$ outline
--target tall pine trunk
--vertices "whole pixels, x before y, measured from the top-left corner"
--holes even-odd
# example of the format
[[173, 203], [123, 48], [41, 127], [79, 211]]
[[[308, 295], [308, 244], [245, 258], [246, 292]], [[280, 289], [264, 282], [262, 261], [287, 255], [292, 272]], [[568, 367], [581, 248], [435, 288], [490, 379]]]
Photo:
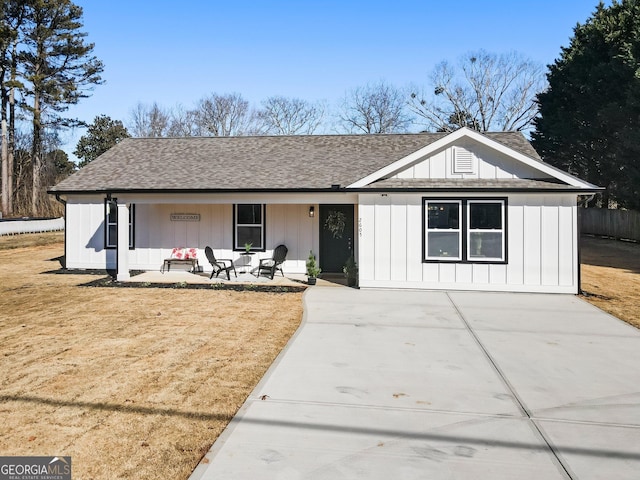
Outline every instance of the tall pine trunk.
[[17, 80], [18, 44], [17, 36], [13, 43], [12, 50], [11, 85], [9, 92], [9, 109], [8, 142], [8, 206], [9, 214], [14, 214], [14, 176], [15, 172], [14, 163], [15, 141], [15, 85]]
[[10, 81], [12, 85], [7, 89], [4, 84], [2, 89], [1, 122], [1, 138], [2, 144], [1, 148], [2, 178], [2, 212], [4, 216], [9, 216], [13, 214], [14, 170], [15, 115], [15, 84], [17, 77], [17, 36], [12, 45]]
[[[15, 141], [15, 87], [10, 87], [9, 104], [9, 117], [8, 140], [8, 155], [7, 159], [8, 167], [8, 211], [11, 216], [14, 212], [14, 178], [15, 170], [14, 163]], [[12, 73], [12, 78], [16, 78], [15, 67]]]
[[[6, 217], [14, 214], [14, 181], [15, 177], [14, 166], [15, 114], [15, 90], [17, 83], [18, 45], [20, 41], [20, 30], [24, 20], [25, 6], [18, 1], [3, 1], [3, 16], [3, 44], [1, 102], [1, 118], [0, 132], [2, 144], [0, 153], [2, 178], [2, 196], [1, 200], [2, 212]], [[9, 73], [9, 83], [5, 76]]]
[[[8, 135], [7, 114], [9, 99], [9, 95], [7, 90], [5, 77], [7, 72], [6, 64], [3, 60], [3, 67], [0, 73], [0, 79], [2, 83], [0, 89], [1, 103], [0, 108], [1, 150], [0, 154], [1, 162], [1, 168], [0, 172], [2, 181], [1, 187], [2, 191], [1, 198], [1, 212], [4, 217], [10, 215], [9, 206], [9, 184], [11, 183], [9, 171], [8, 146]], [[6, 53], [2, 53], [6, 56]]]
[[32, 187], [31, 210], [32, 216], [37, 216], [40, 209], [41, 179], [42, 179], [42, 159], [41, 155], [42, 147], [42, 134], [40, 98], [38, 91], [34, 93], [33, 114], [32, 161]]
[[2, 144], [1, 149], [1, 160], [2, 190], [2, 196], [1, 200], [2, 204], [2, 215], [7, 217], [10, 213], [9, 208], [9, 183], [11, 183], [9, 178], [8, 159], [8, 136], [7, 131], [6, 108], [5, 96], [3, 94], [2, 105], [1, 136], [1, 140]]

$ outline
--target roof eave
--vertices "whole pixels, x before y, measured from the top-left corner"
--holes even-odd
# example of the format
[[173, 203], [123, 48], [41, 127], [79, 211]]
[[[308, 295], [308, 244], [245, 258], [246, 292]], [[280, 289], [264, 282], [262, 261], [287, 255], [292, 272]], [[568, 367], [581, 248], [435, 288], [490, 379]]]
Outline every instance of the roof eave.
[[345, 187], [311, 188], [244, 188], [234, 189], [204, 188], [200, 189], [194, 188], [160, 188], [156, 189], [136, 188], [113, 188], [102, 187], [94, 189], [60, 189], [52, 188], [47, 191], [48, 194], [55, 195], [68, 195], [72, 194], [83, 195], [130, 193], [139, 194], [215, 194], [250, 193], [350, 193], [354, 191]]
[[479, 193], [479, 192], [486, 193], [564, 193], [589, 194], [598, 193], [606, 189], [602, 187], [586, 188], [565, 188], [561, 189], [555, 188], [533, 187], [503, 187], [499, 188], [483, 187], [418, 187], [414, 188], [408, 187], [386, 188], [367, 187], [358, 189], [349, 189], [362, 193], [432, 193], [436, 192], [441, 193], [472, 193], [470, 192]]
[[278, 188], [256, 189], [247, 188], [243, 189], [138, 189], [104, 188], [89, 190], [65, 190], [49, 189], [47, 193], [53, 195], [80, 195], [147, 194], [221, 194], [244, 193], [427, 193], [438, 192], [442, 193], [453, 192], [481, 192], [486, 193], [497, 192], [520, 193], [567, 193], [590, 194], [602, 192], [606, 188], [593, 186], [592, 188], [583, 188], [579, 187], [571, 188], [515, 187], [386, 187], [365, 187], [359, 188], [347, 187], [279, 189]]

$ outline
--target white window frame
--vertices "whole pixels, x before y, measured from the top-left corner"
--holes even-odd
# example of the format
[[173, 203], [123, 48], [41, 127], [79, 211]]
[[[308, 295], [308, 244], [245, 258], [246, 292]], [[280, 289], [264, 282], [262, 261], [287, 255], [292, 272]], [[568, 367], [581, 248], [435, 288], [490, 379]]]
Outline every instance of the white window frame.
[[[505, 255], [506, 249], [505, 234], [506, 200], [488, 199], [490, 200], [480, 199], [470, 199], [466, 201], [467, 217], [466, 215], [467, 221], [466, 232], [467, 236], [466, 249], [466, 260], [470, 262], [504, 262], [506, 257]], [[497, 204], [501, 205], [501, 229], [471, 229], [471, 208], [473, 204]], [[484, 257], [472, 256], [470, 252], [471, 244], [471, 233], [501, 233], [501, 257]]]
[[[233, 214], [234, 232], [233, 230], [234, 240], [234, 250], [237, 251], [245, 250], [244, 244], [238, 245], [239, 238], [238, 233], [238, 227], [245, 227], [260, 228], [260, 236], [262, 245], [258, 246], [252, 245], [250, 251], [265, 251], [265, 241], [266, 237], [265, 233], [266, 215], [266, 204], [252, 204], [246, 203], [244, 204], [235, 204], [233, 210], [234, 210]], [[238, 207], [242, 205], [250, 205], [252, 206], [259, 205], [261, 209], [261, 224], [243, 224], [238, 222]]]
[[[431, 261], [454, 262], [458, 262], [462, 261], [463, 247], [462, 240], [463, 236], [462, 221], [463, 205], [462, 200], [454, 199], [426, 199], [424, 204], [425, 206], [424, 211], [425, 233], [424, 237], [425, 245], [424, 249], [425, 259]], [[429, 204], [458, 204], [458, 229], [429, 228]], [[428, 256], [429, 246], [429, 233], [458, 233], [458, 249], [459, 255], [455, 257], [453, 256]]]
[[[113, 249], [117, 248], [117, 200], [105, 200], [105, 218], [104, 222], [105, 226], [105, 248], [109, 249]], [[135, 244], [134, 237], [135, 232], [134, 225], [134, 215], [135, 205], [131, 204], [129, 207], [129, 249], [134, 249]], [[109, 211], [110, 205], [114, 206], [116, 213], [116, 221], [110, 221]], [[115, 238], [111, 239], [110, 230], [110, 226], [114, 226], [116, 233]]]
[[[423, 262], [432, 263], [508, 264], [508, 197], [493, 197], [489, 198], [475, 197], [422, 197], [423, 213]], [[470, 229], [471, 205], [476, 204], [486, 204], [493, 203], [501, 205], [501, 229]], [[459, 210], [458, 229], [429, 228], [429, 204], [444, 204], [442, 203], [459, 204]], [[429, 248], [429, 234], [435, 232], [459, 232], [459, 257], [440, 256], [428, 256]], [[471, 241], [471, 234], [480, 232], [484, 233], [491, 232], [501, 234], [501, 257], [482, 257], [470, 255]]]

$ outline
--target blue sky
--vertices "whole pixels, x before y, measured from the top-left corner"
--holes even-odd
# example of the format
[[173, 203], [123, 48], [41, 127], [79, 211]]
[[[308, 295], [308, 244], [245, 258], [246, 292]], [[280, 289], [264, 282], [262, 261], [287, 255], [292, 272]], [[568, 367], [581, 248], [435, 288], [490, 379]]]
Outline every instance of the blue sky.
[[[91, 96], [69, 110], [69, 114], [90, 123], [97, 115], [106, 114], [127, 124], [131, 110], [138, 102], [159, 104], [169, 108], [179, 104], [191, 109], [197, 100], [211, 93], [238, 93], [255, 105], [269, 96], [278, 95], [336, 103], [349, 89], [382, 79], [401, 88], [411, 83], [424, 84], [433, 67], [442, 60], [455, 61], [461, 54], [482, 48], [490, 52], [499, 53], [515, 50], [546, 66], [559, 56], [561, 46], [567, 46], [576, 23], [585, 21], [595, 9], [598, 0], [478, 0], [436, 1], [429, 0], [361, 1], [247, 1], [75, 0], [84, 10], [84, 30], [95, 45], [94, 54], [105, 63], [104, 84], [96, 87]], [[66, 151], [72, 152], [83, 130], [77, 129], [62, 136]]]

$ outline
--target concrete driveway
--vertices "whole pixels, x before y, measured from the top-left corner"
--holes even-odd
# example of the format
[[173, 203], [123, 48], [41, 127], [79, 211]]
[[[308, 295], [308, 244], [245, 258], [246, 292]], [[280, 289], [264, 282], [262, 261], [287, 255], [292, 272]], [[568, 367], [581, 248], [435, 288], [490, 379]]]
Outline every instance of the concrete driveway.
[[640, 475], [640, 331], [570, 295], [362, 290], [314, 287], [305, 294], [305, 322], [193, 475], [192, 479], [448, 479], [638, 479]]

